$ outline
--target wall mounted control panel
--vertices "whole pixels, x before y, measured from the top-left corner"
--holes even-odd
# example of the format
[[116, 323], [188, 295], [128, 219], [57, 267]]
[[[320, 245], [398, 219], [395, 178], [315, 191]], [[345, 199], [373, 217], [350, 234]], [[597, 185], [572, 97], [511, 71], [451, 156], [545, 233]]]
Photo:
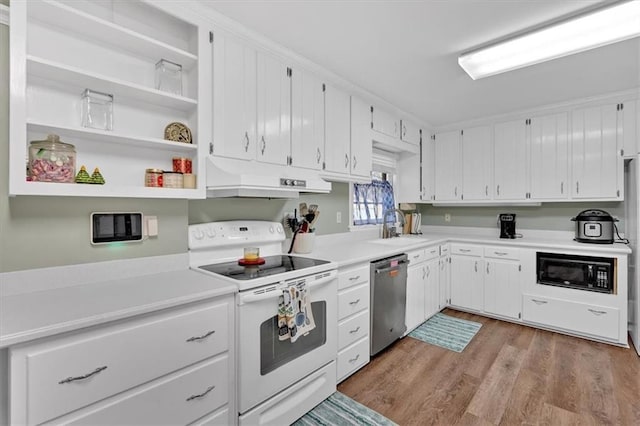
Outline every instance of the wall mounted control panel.
[[138, 242], [143, 240], [143, 214], [139, 212], [95, 212], [91, 214], [91, 244], [105, 244], [117, 242]]

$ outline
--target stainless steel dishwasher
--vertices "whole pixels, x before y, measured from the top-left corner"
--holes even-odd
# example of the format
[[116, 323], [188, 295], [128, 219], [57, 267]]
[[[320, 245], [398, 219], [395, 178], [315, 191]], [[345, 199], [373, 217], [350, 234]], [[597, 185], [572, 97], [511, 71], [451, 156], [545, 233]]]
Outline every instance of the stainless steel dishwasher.
[[371, 338], [370, 349], [371, 355], [375, 355], [402, 336], [406, 330], [405, 322], [407, 269], [408, 262], [406, 253], [372, 262], [370, 270], [371, 282]]

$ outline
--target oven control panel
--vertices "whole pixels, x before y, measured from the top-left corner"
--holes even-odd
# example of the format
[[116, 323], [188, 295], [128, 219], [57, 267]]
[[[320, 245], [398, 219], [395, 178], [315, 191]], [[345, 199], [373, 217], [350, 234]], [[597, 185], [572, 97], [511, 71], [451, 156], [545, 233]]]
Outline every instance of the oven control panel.
[[285, 240], [285, 233], [282, 224], [276, 222], [258, 221], [222, 221], [220, 222], [213, 222], [191, 225], [189, 227], [189, 250], [214, 247], [220, 246], [243, 245], [253, 244], [258, 245], [271, 242], [280, 242]]

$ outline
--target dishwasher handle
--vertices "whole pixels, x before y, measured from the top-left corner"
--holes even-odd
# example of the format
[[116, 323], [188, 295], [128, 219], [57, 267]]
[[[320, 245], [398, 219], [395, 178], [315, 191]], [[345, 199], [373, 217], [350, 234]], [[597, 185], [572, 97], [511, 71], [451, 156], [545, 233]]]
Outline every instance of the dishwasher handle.
[[383, 268], [379, 269], [375, 269], [375, 272], [376, 274], [390, 271], [397, 268], [401, 265], [404, 265], [409, 263], [409, 260], [400, 260], [402, 261], [398, 261], [396, 265]]

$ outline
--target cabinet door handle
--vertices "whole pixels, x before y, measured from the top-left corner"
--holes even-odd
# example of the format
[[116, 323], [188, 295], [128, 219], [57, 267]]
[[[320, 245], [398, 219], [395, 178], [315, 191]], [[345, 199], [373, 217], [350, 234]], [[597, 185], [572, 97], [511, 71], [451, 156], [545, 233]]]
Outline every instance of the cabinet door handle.
[[212, 330], [208, 332], [201, 336], [196, 336], [186, 339], [186, 342], [192, 342], [202, 340], [207, 338], [215, 333], [215, 330]]
[[353, 306], [354, 305], [358, 304], [360, 300], [361, 299], [358, 299], [356, 300], [348, 303]]
[[321, 158], [321, 153], [320, 148], [317, 148], [317, 162], [319, 165]]
[[488, 196], [488, 185], [486, 185], [485, 188], [485, 195]]
[[357, 159], [355, 155], [354, 154], [352, 164], [354, 170], [357, 166]]
[[500, 195], [500, 185], [497, 185], [496, 191], [498, 196]]
[[429, 277], [430, 275], [430, 268], [428, 265], [426, 268], [426, 276]]
[[489, 274], [490, 272], [489, 266], [489, 262], [487, 262], [486, 269], [486, 273]]
[[357, 354], [356, 357], [348, 360], [350, 362], [348, 363], [353, 363], [357, 361], [359, 358], [359, 354]]
[[196, 399], [204, 397], [206, 395], [215, 388], [215, 385], [213, 385], [209, 387], [202, 393], [197, 395], [192, 395], [186, 399], [186, 401], [190, 401]]
[[579, 194], [579, 181], [576, 181], [576, 193]]
[[531, 298], [532, 302], [533, 302], [539, 305], [545, 304], [549, 303], [547, 301], [532, 299]]
[[403, 140], [406, 136], [406, 127], [403, 123], [402, 128], [402, 134]]
[[595, 309], [588, 308], [588, 311], [594, 314], [595, 315], [599, 316], [604, 314], [608, 314], [607, 313], [606, 311], [593, 310]]
[[349, 280], [350, 281], [354, 281], [359, 279], [360, 277], [360, 275], [358, 275], [354, 277], [350, 277]]
[[357, 333], [360, 329], [361, 327], [360, 326], [356, 327], [356, 328], [349, 331], [350, 335], [351, 334]]
[[423, 274], [422, 278], [424, 281], [426, 274], [425, 268], [424, 267], [423, 270], [422, 268]]
[[261, 153], [263, 156], [266, 148], [266, 141], [263, 135], [261, 138], [262, 144]]
[[454, 189], [454, 196], [457, 197], [457, 185]]
[[245, 152], [248, 152], [248, 149], [250, 142], [248, 134], [248, 132], [245, 132]]
[[349, 163], [349, 159], [347, 154], [345, 154], [345, 168], [347, 168]]
[[103, 366], [97, 368], [91, 372], [80, 376], [71, 376], [58, 382], [58, 384], [63, 384], [86, 379], [95, 375], [107, 369], [107, 366]]
[[561, 182], [561, 194], [565, 193], [564, 192], [564, 182]]
[[476, 260], [474, 267], [475, 272], [478, 272], [478, 263]]
[[414, 255], [413, 258], [415, 259], [417, 259], [421, 256], [419, 255]]

